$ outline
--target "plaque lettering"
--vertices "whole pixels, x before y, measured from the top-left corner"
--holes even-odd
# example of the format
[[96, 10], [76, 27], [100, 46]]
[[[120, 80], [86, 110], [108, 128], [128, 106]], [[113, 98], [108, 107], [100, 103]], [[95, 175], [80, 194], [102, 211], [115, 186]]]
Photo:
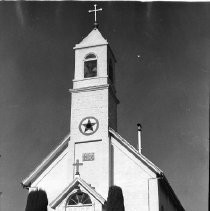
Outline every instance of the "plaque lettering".
[[95, 158], [94, 153], [83, 153], [82, 157], [83, 159], [83, 161], [93, 161]]

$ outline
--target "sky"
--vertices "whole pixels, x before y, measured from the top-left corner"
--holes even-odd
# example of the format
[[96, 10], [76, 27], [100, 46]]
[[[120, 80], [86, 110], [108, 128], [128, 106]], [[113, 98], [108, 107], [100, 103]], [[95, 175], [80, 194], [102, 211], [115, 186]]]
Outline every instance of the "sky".
[[[209, 116], [209, 76], [208, 71], [210, 67], [210, 3], [158, 2], [143, 3], [139, 2], [98, 2], [98, 6], [104, 9], [98, 16], [99, 30], [108, 41], [117, 59], [116, 70], [116, 84], [117, 96], [120, 101], [118, 108], [118, 132], [133, 146], [137, 147], [137, 122], [141, 123], [143, 127], [142, 138], [142, 153], [160, 168], [165, 174], [185, 209], [192, 211], [208, 211]], [[74, 74], [74, 52], [73, 47], [83, 39], [92, 30], [94, 17], [88, 13], [88, 9], [93, 9], [93, 2], [22, 2], [0, 2], [0, 145], [0, 192], [3, 192], [1, 202], [2, 211], [24, 211], [28, 192], [22, 188], [20, 183], [57, 145], [68, 134], [70, 125], [70, 113], [71, 97], [69, 92]]]

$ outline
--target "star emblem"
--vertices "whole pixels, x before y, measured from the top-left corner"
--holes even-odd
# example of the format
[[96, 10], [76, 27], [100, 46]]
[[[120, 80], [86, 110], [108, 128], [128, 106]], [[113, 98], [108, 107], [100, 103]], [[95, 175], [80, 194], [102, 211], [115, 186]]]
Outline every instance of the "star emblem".
[[85, 132], [89, 130], [93, 131], [93, 126], [97, 123], [93, 123], [89, 120], [91, 119], [88, 119], [88, 123], [84, 124], [82, 124], [85, 128]]
[[80, 122], [79, 129], [82, 134], [87, 135], [91, 135], [97, 131], [99, 124], [97, 119], [93, 117], [87, 117], [85, 118]]

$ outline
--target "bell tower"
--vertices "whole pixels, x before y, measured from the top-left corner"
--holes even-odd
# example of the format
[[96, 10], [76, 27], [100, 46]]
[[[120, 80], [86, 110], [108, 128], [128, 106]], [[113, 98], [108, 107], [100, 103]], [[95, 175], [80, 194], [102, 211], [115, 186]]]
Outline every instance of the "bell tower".
[[[117, 128], [117, 105], [119, 102], [116, 96], [115, 85], [115, 67], [116, 59], [107, 41], [103, 37], [98, 28], [98, 24], [95, 19], [94, 28], [80, 43], [75, 45], [75, 73], [73, 81], [73, 88], [70, 89], [71, 95], [71, 112], [70, 133], [71, 135], [69, 144], [70, 156], [70, 163], [81, 163], [81, 167], [79, 172], [77, 172], [75, 167], [73, 167], [73, 178], [79, 176], [94, 187], [103, 197], [107, 197], [109, 187], [112, 183], [113, 180], [111, 170], [111, 151], [109, 133], [109, 127], [113, 128], [116, 132]], [[95, 4], [95, 11], [98, 11]]]
[[112, 51], [108, 44], [107, 40], [104, 39], [98, 29], [95, 27], [88, 36], [84, 38], [81, 42], [74, 47], [75, 53], [75, 75], [73, 81], [73, 89], [70, 90], [72, 94], [71, 117], [71, 127], [70, 125], [71, 137], [74, 139], [79, 139], [82, 141], [93, 139], [101, 138], [102, 134], [108, 135], [108, 128], [110, 127], [117, 130], [117, 105], [119, 102], [116, 97], [115, 84], [115, 66], [116, 60]]

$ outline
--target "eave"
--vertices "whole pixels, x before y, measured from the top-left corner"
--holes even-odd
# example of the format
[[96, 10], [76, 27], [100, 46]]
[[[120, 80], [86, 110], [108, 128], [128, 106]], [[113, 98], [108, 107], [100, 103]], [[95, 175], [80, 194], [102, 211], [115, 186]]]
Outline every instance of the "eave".
[[94, 28], [80, 43], [75, 45], [75, 46], [76, 47], [72, 48], [76, 50], [77, 49], [93, 47], [97, 46], [108, 45], [108, 43], [106, 39], [104, 39], [104, 38], [98, 29]]
[[139, 153], [136, 149], [123, 138], [115, 131], [111, 128], [109, 128], [109, 130], [110, 134], [116, 138], [122, 145], [126, 147], [126, 149], [130, 152], [136, 157], [142, 161], [148, 168], [158, 175], [162, 175], [163, 173], [164, 172], [160, 169], [153, 163], [143, 155]]
[[66, 149], [68, 145], [68, 141], [70, 140], [70, 132], [61, 142], [55, 149], [51, 151], [49, 155], [34, 169], [26, 178], [22, 180], [22, 186], [27, 188], [28, 187], [29, 187], [32, 182], [50, 165], [62, 152]]

